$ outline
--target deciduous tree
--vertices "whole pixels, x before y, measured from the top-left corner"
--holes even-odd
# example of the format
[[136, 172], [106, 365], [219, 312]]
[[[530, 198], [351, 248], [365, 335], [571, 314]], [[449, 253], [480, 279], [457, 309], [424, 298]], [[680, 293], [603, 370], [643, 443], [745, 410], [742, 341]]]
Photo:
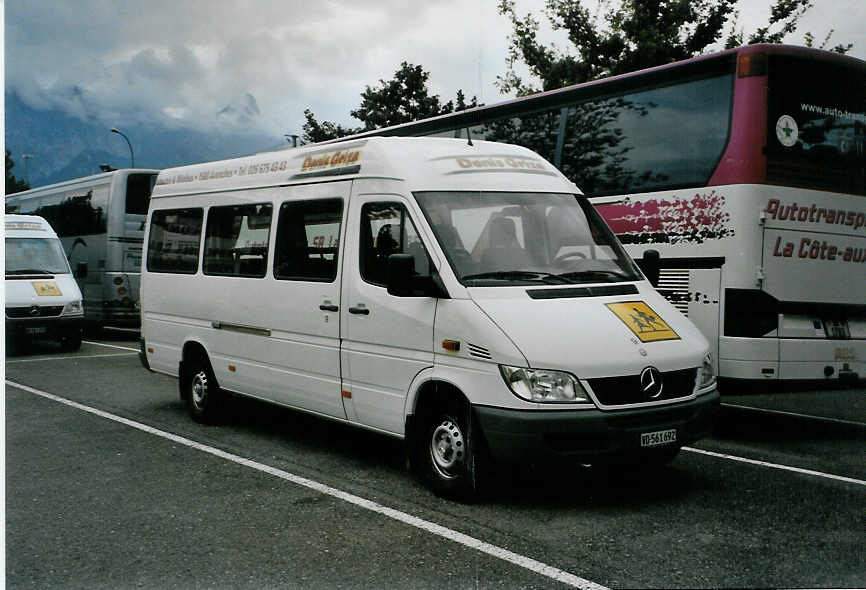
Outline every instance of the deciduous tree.
[[12, 172], [15, 165], [11, 157], [11, 151], [7, 149], [5, 152], [5, 165], [6, 173], [5, 194], [7, 195], [28, 190], [30, 187], [26, 180], [18, 180]]
[[308, 142], [317, 142], [342, 137], [363, 131], [414, 121], [469, 108], [478, 105], [475, 96], [467, 103], [462, 90], [458, 90], [456, 98], [443, 103], [438, 95], [430, 93], [428, 86], [429, 74], [422, 66], [403, 62], [390, 81], [379, 80], [379, 85], [375, 87], [367, 86], [361, 94], [361, 103], [357, 109], [350, 112], [352, 116], [364, 125], [354, 128], [327, 121], [319, 122], [311, 110], [305, 110], [306, 121], [303, 127], [303, 139]]

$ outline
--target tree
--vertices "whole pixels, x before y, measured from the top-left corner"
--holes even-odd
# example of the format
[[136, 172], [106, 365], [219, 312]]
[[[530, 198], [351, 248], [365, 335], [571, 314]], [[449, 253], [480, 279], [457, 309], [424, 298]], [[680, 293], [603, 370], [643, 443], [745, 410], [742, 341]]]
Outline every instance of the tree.
[[379, 80], [379, 87], [373, 88], [368, 85], [361, 95], [361, 105], [351, 112], [352, 117], [362, 122], [363, 126], [357, 128], [345, 127], [329, 121], [319, 122], [308, 108], [304, 113], [306, 121], [303, 127], [303, 139], [308, 142], [324, 141], [360, 132], [427, 118], [478, 106], [475, 96], [467, 103], [462, 90], [458, 90], [456, 98], [445, 103], [441, 102], [439, 95], [431, 95], [428, 88], [429, 72], [425, 71], [422, 66], [403, 62], [390, 81]]
[[[724, 42], [728, 48], [743, 45], [743, 31], [737, 31], [736, 0], [637, 0], [601, 1], [598, 13], [592, 13], [577, 0], [547, 0], [545, 13], [553, 29], [566, 31], [571, 47], [570, 52], [544, 46], [538, 40], [539, 21], [529, 13], [521, 19], [516, 12], [514, 0], [499, 0], [499, 13], [510, 19], [512, 27], [506, 73], [498, 78], [497, 85], [504, 92], [514, 91], [521, 96], [539, 91], [520, 77], [514, 67], [521, 62], [527, 66], [532, 76], [540, 80], [543, 91], [685, 59], [704, 53], [721, 39], [726, 28], [731, 28]], [[748, 43], [778, 43], [797, 28], [800, 19], [812, 6], [812, 0], [775, 0], [766, 26], [759, 28], [748, 37]], [[837, 45], [833, 50], [845, 53], [851, 46]], [[814, 39], [807, 34], [807, 43]]]
[[[566, 32], [570, 45], [568, 50], [545, 46], [538, 41], [539, 21], [530, 14], [521, 18], [516, 13], [514, 0], [499, 0], [499, 12], [511, 20], [512, 30], [505, 74], [496, 80], [500, 90], [522, 96], [681, 60], [709, 51], [720, 43], [726, 29], [730, 31], [725, 41], [731, 47], [743, 44], [743, 31], [737, 32], [736, 0], [600, 0], [598, 12], [593, 13], [577, 0], [546, 0], [545, 14], [552, 28]], [[645, 133], [650, 127], [639, 125], [642, 117], [651, 122], [650, 112], [658, 107], [649, 89], [623, 97], [609, 98], [601, 97], [526, 117], [519, 121], [505, 120], [488, 123], [479, 134], [488, 139], [522, 145], [554, 161], [554, 143], [564, 116], [566, 124], [559, 168], [589, 194], [617, 194], [639, 187], [649, 187], [668, 180], [665, 174], [628, 155], [636, 148], [635, 139], [627, 134], [633, 129], [643, 128]], [[795, 30], [800, 19], [811, 6], [811, 0], [775, 0], [767, 26], [759, 28], [747, 38], [749, 43], [776, 43]], [[523, 63], [534, 81], [527, 82], [518, 74], [517, 65]], [[846, 52], [850, 46], [836, 46], [835, 51]], [[815, 40], [807, 34], [807, 45]]]
[[6, 181], [5, 188], [5, 194], [8, 195], [30, 189], [30, 187], [26, 180], [20, 180], [15, 177], [12, 171], [15, 165], [11, 157], [11, 151], [7, 149], [5, 153]]

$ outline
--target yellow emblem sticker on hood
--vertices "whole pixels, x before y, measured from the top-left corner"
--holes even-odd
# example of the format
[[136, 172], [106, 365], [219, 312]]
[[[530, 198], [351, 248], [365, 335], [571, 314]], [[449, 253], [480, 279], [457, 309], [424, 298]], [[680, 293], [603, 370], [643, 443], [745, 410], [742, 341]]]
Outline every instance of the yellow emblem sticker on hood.
[[62, 294], [55, 281], [42, 281], [38, 282], [31, 282], [38, 296], [61, 296]]
[[645, 303], [641, 301], [626, 302], [605, 304], [642, 342], [649, 342], [679, 339], [678, 334]]

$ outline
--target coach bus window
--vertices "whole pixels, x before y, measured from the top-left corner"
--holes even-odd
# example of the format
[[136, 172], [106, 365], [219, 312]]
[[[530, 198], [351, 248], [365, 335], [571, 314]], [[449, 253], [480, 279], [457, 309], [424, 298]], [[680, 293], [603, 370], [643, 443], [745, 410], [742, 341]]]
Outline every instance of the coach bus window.
[[80, 189], [45, 196], [40, 201], [40, 206], [30, 213], [44, 218], [52, 225], [59, 237], [89, 235], [105, 233], [107, 225], [108, 185], [92, 187], [87, 190]]
[[494, 121], [486, 125], [482, 135], [478, 129], [472, 128], [472, 138], [508, 143], [522, 146], [532, 150], [551, 162], [556, 161], [555, 152], [560, 126], [561, 108], [557, 107], [553, 109], [526, 114], [516, 117]]
[[767, 175], [768, 183], [866, 195], [866, 90], [866, 73], [862, 65], [837, 64], [805, 58], [772, 55], [768, 65]]
[[131, 174], [127, 177], [126, 198], [125, 210], [127, 214], [133, 214], [146, 215], [152, 190], [157, 176], [153, 174]]
[[280, 208], [275, 245], [274, 268], [274, 277], [278, 279], [329, 282], [333, 282], [337, 276], [338, 254], [343, 206], [342, 199], [323, 199], [321, 200], [286, 202]]
[[269, 236], [272, 204], [261, 204], [211, 207], [208, 212], [205, 236], [203, 270], [204, 274], [260, 278], [265, 276], [267, 264]]
[[593, 196], [611, 194], [642, 192], [682, 186], [698, 186], [706, 184], [720, 158], [728, 137], [732, 88], [732, 75], [722, 75], [569, 106], [561, 167], [562, 171], [588, 194]]
[[178, 209], [172, 210], [153, 211], [148, 243], [147, 270], [153, 272], [194, 274], [198, 268], [198, 257], [203, 215], [203, 209]]

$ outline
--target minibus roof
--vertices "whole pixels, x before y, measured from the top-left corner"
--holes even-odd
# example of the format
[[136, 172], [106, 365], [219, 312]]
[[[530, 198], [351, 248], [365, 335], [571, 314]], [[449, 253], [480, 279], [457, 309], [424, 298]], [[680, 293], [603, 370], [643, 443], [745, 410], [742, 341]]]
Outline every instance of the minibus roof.
[[7, 214], [4, 217], [5, 237], [32, 238], [57, 238], [56, 234], [48, 222], [43, 217], [29, 215]]
[[410, 190], [523, 190], [577, 193], [581, 192], [551, 164], [530, 150], [519, 146], [493, 142], [445, 138], [391, 137], [372, 137], [335, 144], [320, 144], [257, 154], [239, 158], [166, 169], [159, 174], [152, 198], [217, 192], [315, 182], [321, 182], [359, 178], [406, 180]]

